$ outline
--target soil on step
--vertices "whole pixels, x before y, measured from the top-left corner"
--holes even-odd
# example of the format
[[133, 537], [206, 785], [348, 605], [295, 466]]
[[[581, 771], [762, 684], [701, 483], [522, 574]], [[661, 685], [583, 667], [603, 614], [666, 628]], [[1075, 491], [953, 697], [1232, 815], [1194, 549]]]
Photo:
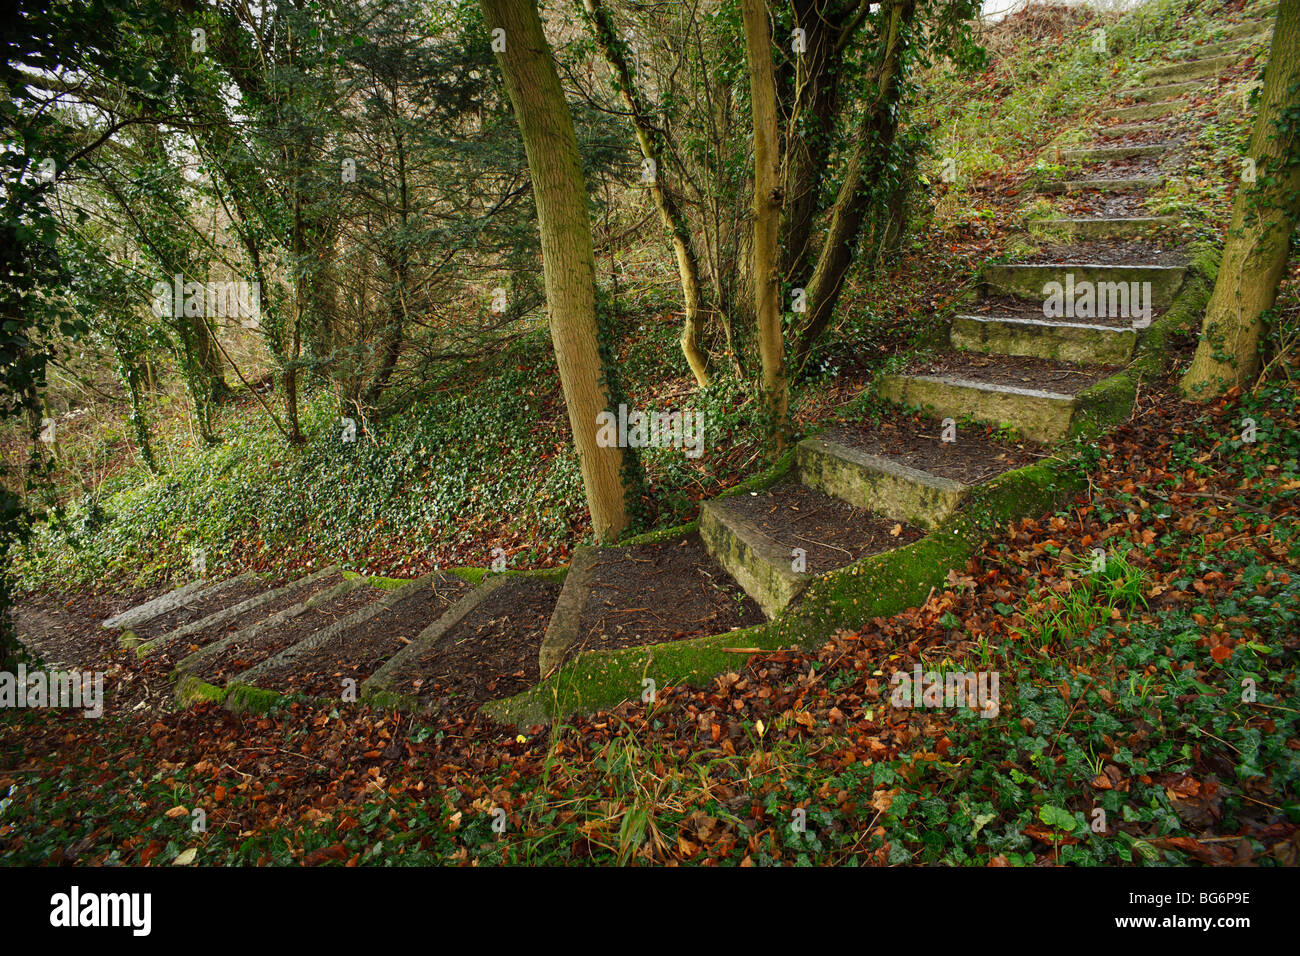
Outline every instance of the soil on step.
[[907, 544], [921, 537], [923, 532], [908, 525], [884, 518], [797, 483], [784, 482], [762, 492], [733, 496], [724, 500], [726, 508], [744, 518], [792, 554], [797, 547], [806, 551], [806, 570], [811, 573], [821, 573], [845, 566], [866, 556]]
[[1132, 218], [1154, 215], [1148, 210], [1144, 192], [1107, 192], [1091, 189], [1060, 194], [1055, 201], [1064, 218]]
[[[1132, 328], [1133, 319], [1107, 316], [1095, 317], [1045, 316], [1043, 304], [1003, 295], [989, 295], [974, 303], [960, 308], [957, 314], [1007, 318], [1014, 318], [1062, 323], [1111, 326], [1117, 328]], [[1152, 310], [1152, 319], [1162, 314], [1163, 310]]]
[[1115, 147], [1143, 145], [1160, 145], [1177, 146], [1190, 139], [1190, 135], [1186, 130], [1176, 129], [1157, 121], [1146, 124], [1142, 124], [1118, 134], [1110, 135], [1099, 135], [1090, 146]]
[[909, 414], [899, 411], [880, 421], [831, 428], [817, 437], [890, 459], [900, 464], [968, 485], [975, 485], [1004, 472], [1028, 465], [1048, 454], [1041, 446], [1027, 440], [1013, 441], [996, 438], [993, 427], [974, 423], [957, 425], [954, 441], [943, 442], [940, 422], [926, 416]]
[[416, 697], [424, 705], [440, 709], [465, 708], [519, 693], [539, 681], [539, 651], [561, 589], [560, 582], [519, 576], [498, 587], [432, 648], [406, 662], [394, 677], [391, 690]]
[[1021, 261], [1025, 263], [1064, 263], [1151, 266], [1184, 265], [1188, 260], [1186, 253], [1176, 244], [1140, 239], [1098, 239], [1094, 240], [1081, 240], [1065, 244], [1049, 244]]
[[306, 637], [329, 626], [385, 596], [384, 590], [363, 584], [310, 608], [293, 618], [262, 630], [256, 634], [233, 642], [202, 662], [197, 671], [198, 676], [211, 683], [221, 686], [241, 672], [265, 660]]
[[906, 372], [916, 375], [949, 376], [979, 383], [1072, 394], [1082, 390], [1115, 371], [1113, 366], [1083, 366], [1071, 363], [1035, 358], [985, 354], [947, 350], [913, 362]]
[[274, 582], [256, 578], [221, 588], [215, 593], [206, 597], [202, 591], [195, 595], [196, 599], [130, 629], [141, 641], [157, 638], [186, 625], [203, 619], [221, 610], [232, 607], [275, 586]]
[[1087, 180], [1102, 179], [1107, 180], [1158, 177], [1164, 174], [1164, 158], [1155, 156], [1142, 156], [1115, 160], [1079, 163], [1077, 171], [1071, 173], [1069, 180]]
[[672, 541], [603, 550], [592, 574], [592, 584], [580, 621], [577, 639], [566, 656], [566, 661], [582, 651], [625, 648], [717, 634], [763, 622], [766, 618], [758, 607], [705, 550], [697, 534]]
[[286, 661], [279, 667], [257, 677], [258, 686], [287, 693], [300, 692], [316, 696], [337, 696], [342, 692], [344, 679], [355, 679], [357, 687], [384, 663], [440, 617], [443, 612], [472, 588], [469, 584], [454, 574], [434, 575], [430, 582], [360, 624], [341, 632], [325, 643]]
[[180, 641], [174, 641], [164, 645], [151, 653], [149, 657], [174, 663], [199, 649], [253, 625], [293, 606], [300, 604], [321, 593], [342, 583], [345, 579], [342, 572], [336, 571], [323, 575], [311, 582], [292, 589], [267, 603], [244, 611], [223, 622], [209, 625], [188, 635]]
[[82, 588], [63, 593], [38, 592], [21, 596], [16, 603], [13, 621], [19, 640], [36, 657], [48, 665], [72, 669], [103, 670], [110, 659], [120, 653], [119, 632], [102, 628], [102, 621], [172, 590], [171, 585], [159, 585], [146, 590], [129, 590], [115, 593]]

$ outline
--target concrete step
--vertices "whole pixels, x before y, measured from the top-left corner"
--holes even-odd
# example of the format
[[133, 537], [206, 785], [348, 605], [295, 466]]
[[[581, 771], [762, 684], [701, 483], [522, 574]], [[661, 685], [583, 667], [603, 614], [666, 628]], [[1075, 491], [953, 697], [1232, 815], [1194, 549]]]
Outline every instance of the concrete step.
[[132, 607], [106, 619], [101, 626], [107, 629], [128, 629], [170, 612], [192, 600], [194, 596], [213, 586], [211, 582], [204, 580], [198, 580], [186, 584], [143, 603]]
[[861, 508], [897, 521], [904, 521], [922, 528], [933, 529], [955, 510], [969, 490], [969, 486], [955, 480], [930, 474], [895, 461], [829, 440], [814, 437], [803, 440], [797, 447], [796, 454], [800, 477], [804, 484]]
[[1062, 439], [1068, 434], [1077, 404], [1074, 394], [985, 383], [964, 378], [959, 375], [885, 375], [879, 379], [878, 392], [883, 397], [901, 404], [919, 406], [938, 416], [958, 419], [968, 416], [982, 422], [1011, 426], [1030, 439], [1046, 443]]
[[176, 666], [176, 676], [181, 677], [200, 673], [206, 665], [232, 646], [265, 643], [262, 639], [273, 640], [277, 630], [303, 614], [343, 596], [358, 588], [369, 586], [363, 577], [343, 581], [316, 594], [307, 600], [289, 607], [273, 615], [203, 647], [180, 660]]
[[1173, 101], [1193, 94], [1205, 88], [1206, 84], [1199, 81], [1191, 81], [1127, 89], [1120, 92], [1121, 96], [1139, 103], [1163, 103]]
[[511, 579], [505, 575], [490, 575], [471, 591], [462, 597], [427, 627], [409, 644], [387, 661], [361, 685], [361, 698], [368, 698], [389, 690], [396, 674], [415, 660], [434, 649], [441, 639], [476, 610], [496, 589], [505, 585]]
[[1098, 147], [1064, 150], [1059, 151], [1061, 160], [1068, 162], [1103, 162], [1144, 157], [1160, 157], [1169, 152], [1169, 144], [1146, 144], [1142, 145], [1107, 147]]
[[774, 618], [799, 597], [814, 577], [810, 572], [794, 570], [796, 563], [791, 549], [783, 546], [730, 507], [725, 497], [702, 503], [699, 520], [699, 532], [706, 549], [760, 607], [769, 619]]
[[1150, 283], [1150, 305], [1157, 309], [1166, 308], [1182, 285], [1187, 271], [1183, 265], [1117, 265], [1090, 263], [991, 264], [984, 269], [984, 280], [991, 291], [1035, 302], [1043, 301], [1048, 283], [1058, 282], [1065, 286], [1078, 288], [1081, 283], [1105, 284], [1109, 293], [1117, 284]]
[[1218, 75], [1233, 66], [1237, 61], [1237, 57], [1227, 56], [1211, 56], [1179, 63], [1175, 63], [1147, 69], [1141, 74], [1144, 81], [1151, 83], [1184, 82]]
[[190, 622], [155, 638], [135, 645], [137, 655], [142, 657], [184, 641], [192, 635], [237, 619], [262, 607], [273, 604], [278, 600], [305, 590], [322, 577], [337, 573], [337, 567], [332, 565], [291, 582], [281, 587], [268, 590], [195, 621]]
[[584, 546], [575, 549], [564, 583], [539, 653], [539, 671], [544, 679], [561, 665], [567, 653], [579, 637], [581, 619], [593, 580], [593, 573], [599, 559], [599, 547]]
[[1222, 41], [1203, 44], [1171, 51], [1171, 56], [1193, 62], [1203, 59], [1210, 59], [1226, 55], [1234, 60], [1251, 47], [1271, 40], [1272, 30], [1265, 30]]
[[1155, 217], [1107, 218], [1079, 218], [1038, 220], [1028, 223], [1031, 232], [1060, 234], [1082, 239], [1096, 239], [1140, 237], [1157, 230], [1177, 227], [1179, 220], [1172, 216]]
[[1141, 176], [1139, 177], [1105, 178], [1081, 178], [1045, 183], [1038, 188], [1040, 192], [1051, 194], [1087, 190], [1097, 190], [1103, 192], [1128, 192], [1152, 190], [1161, 186], [1166, 181], [1164, 176]]
[[1136, 343], [1136, 332], [1133, 328], [1056, 320], [974, 315], [956, 315], [953, 320], [950, 333], [950, 342], [955, 349], [988, 353], [1032, 357], [1085, 364], [1121, 364], [1129, 361]]
[[1240, 40], [1246, 38], [1253, 38], [1273, 32], [1274, 23], [1272, 19], [1259, 18], [1245, 21], [1222, 28], [1216, 28], [1212, 32], [1215, 38], [1221, 37], [1232, 40]]
[[1133, 123], [1161, 118], [1173, 115], [1181, 111], [1184, 107], [1175, 100], [1158, 102], [1144, 103], [1135, 106], [1111, 108], [1103, 111], [1100, 117], [1104, 120], [1117, 120], [1121, 123]]
[[[302, 671], [305, 661], [319, 649], [331, 644], [341, 645], [331, 649], [330, 660], [348, 658], [347, 642], [378, 628], [391, 633], [404, 609], [424, 619], [410, 632], [413, 637], [438, 618], [452, 602], [449, 597], [437, 599], [439, 588], [450, 589], [451, 594], [458, 595], [469, 588], [463, 581], [450, 575], [430, 574], [396, 587], [379, 600], [360, 609], [313, 633], [255, 666], [231, 678], [228, 684], [243, 684], [281, 691], [286, 675]], [[367, 649], [366, 654], [373, 656], [373, 651]]]
[[1100, 127], [1095, 130], [1097, 136], [1104, 139], [1113, 139], [1135, 134], [1142, 134], [1154, 130], [1164, 130], [1168, 127], [1163, 123], [1151, 121], [1147, 122], [1125, 123], [1112, 126], [1106, 126]]

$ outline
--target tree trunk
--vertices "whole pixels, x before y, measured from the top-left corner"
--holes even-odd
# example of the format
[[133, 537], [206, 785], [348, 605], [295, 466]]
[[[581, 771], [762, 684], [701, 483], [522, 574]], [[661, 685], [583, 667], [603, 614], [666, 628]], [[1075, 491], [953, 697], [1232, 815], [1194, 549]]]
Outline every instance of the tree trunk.
[[1282, 0], [1279, 7], [1257, 116], [1247, 155], [1255, 164], [1254, 182], [1241, 183], [1234, 198], [1232, 219], [1217, 280], [1203, 321], [1199, 345], [1180, 387], [1187, 397], [1205, 401], [1236, 386], [1249, 387], [1259, 375], [1266, 312], [1271, 309], [1288, 259], [1290, 240], [1300, 209], [1300, 138], [1295, 115], [1300, 102], [1300, 0]]
[[883, 54], [875, 76], [876, 95], [864, 106], [854, 148], [832, 211], [829, 229], [807, 290], [808, 318], [800, 334], [795, 355], [795, 367], [800, 370], [807, 361], [813, 346], [829, 324], [853, 257], [854, 248], [871, 203], [872, 188], [881, 176], [897, 130], [898, 77], [901, 66], [901, 29], [912, 21], [916, 8], [916, 0], [900, 0], [889, 9], [890, 21]]
[[489, 31], [504, 30], [504, 44], [497, 56], [525, 145], [538, 215], [549, 322], [553, 344], [595, 534], [600, 542], [612, 541], [630, 523], [623, 476], [623, 450], [597, 444], [598, 415], [610, 407], [599, 352], [595, 299], [595, 265], [586, 191], [572, 119], [534, 0], [480, 0]]
[[843, 71], [843, 55], [847, 41], [862, 23], [858, 18], [848, 19], [855, 4], [837, 0], [793, 0], [794, 25], [803, 31], [805, 51], [796, 51], [795, 90], [788, 126], [782, 167], [783, 211], [782, 236], [784, 240], [781, 274], [790, 284], [803, 285], [813, 259], [813, 234], [823, 180], [829, 161], [839, 95], [839, 79]]
[[653, 177], [648, 184], [663, 226], [668, 233], [677, 262], [685, 309], [685, 320], [680, 341], [683, 354], [700, 387], [709, 385], [708, 356], [700, 344], [703, 323], [698, 262], [689, 242], [689, 228], [672, 192], [663, 185], [664, 161], [658, 133], [652, 121], [650, 108], [636, 86], [619, 38], [609, 13], [600, 0], [581, 0], [594, 38], [607, 63], [616, 75], [616, 88], [631, 118], [642, 157], [652, 164]]
[[784, 450], [788, 409], [788, 385], [785, 368], [778, 267], [781, 196], [777, 186], [777, 123], [776, 96], [769, 22], [764, 0], [741, 0], [751, 94], [754, 140], [753, 247], [751, 252], [757, 331], [767, 423], [775, 455]]

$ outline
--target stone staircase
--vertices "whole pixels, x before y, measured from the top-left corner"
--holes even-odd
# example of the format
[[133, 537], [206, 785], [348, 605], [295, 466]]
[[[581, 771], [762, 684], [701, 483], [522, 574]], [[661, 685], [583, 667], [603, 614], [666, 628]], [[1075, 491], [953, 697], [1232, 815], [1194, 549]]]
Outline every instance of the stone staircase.
[[[883, 417], [865, 426], [846, 424], [801, 440], [785, 477], [764, 489], [735, 490], [702, 505], [697, 526], [611, 548], [579, 548], [566, 572], [491, 573], [462, 569], [405, 582], [365, 578], [328, 567], [286, 584], [247, 574], [223, 582], [189, 584], [103, 622], [139, 653], [174, 667], [179, 699], [253, 707], [286, 693], [431, 707], [504, 698], [537, 683], [579, 653], [718, 634], [776, 617], [795, 602], [815, 577], [917, 540], [937, 528], [983, 483], [1050, 453], [1050, 446], [1077, 431], [1083, 399], [1094, 384], [1129, 363], [1145, 329], [1173, 301], [1189, 274], [1175, 241], [1161, 240], [1177, 223], [1145, 212], [1140, 199], [1175, 171], [1178, 146], [1164, 122], [1269, 33], [1258, 23], [1243, 23], [1146, 70], [1121, 106], [1106, 110], [1094, 144], [1059, 154], [1080, 172], [1043, 189], [1101, 209], [1123, 192], [1124, 215], [1070, 215], [1033, 224], [1073, 244], [1047, 246], [1029, 261], [989, 266], [979, 287], [953, 318], [946, 347], [876, 381]], [[1053, 282], [1065, 293], [1106, 289], [1108, 306], [1049, 314], [1043, 303]], [[1121, 291], [1138, 294], [1151, 308], [1145, 315], [1115, 314]]]

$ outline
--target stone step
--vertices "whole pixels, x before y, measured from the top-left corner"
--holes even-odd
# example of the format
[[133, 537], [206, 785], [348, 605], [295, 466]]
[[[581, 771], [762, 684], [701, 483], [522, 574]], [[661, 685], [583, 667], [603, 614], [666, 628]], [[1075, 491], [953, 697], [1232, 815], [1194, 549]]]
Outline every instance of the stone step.
[[1265, 30], [1218, 42], [1208, 43], [1172, 51], [1170, 55], [1175, 58], [1185, 59], [1194, 62], [1200, 59], [1210, 59], [1225, 55], [1238, 56], [1251, 46], [1271, 40], [1272, 30]]
[[895, 461], [826, 439], [812, 437], [800, 442], [795, 453], [802, 483], [858, 507], [895, 520], [904, 521], [922, 528], [933, 529], [955, 510], [970, 487], [955, 480], [930, 474]]
[[1207, 84], [1197, 81], [1190, 81], [1137, 88], [1133, 88], [1121, 91], [1121, 96], [1139, 103], [1164, 103], [1176, 100], [1195, 93], [1205, 88]]
[[1128, 192], [1150, 190], [1160, 187], [1165, 181], [1164, 176], [1144, 177], [1094, 178], [1081, 178], [1045, 183], [1039, 187], [1039, 191], [1051, 194], [1063, 192], [1074, 192], [1086, 190], [1095, 190], [1103, 192]]
[[1162, 102], [1143, 103], [1139, 105], [1106, 109], [1100, 114], [1103, 120], [1117, 120], [1121, 123], [1132, 123], [1160, 118], [1173, 115], [1181, 111], [1184, 107], [1176, 101], [1171, 100]]
[[1140, 237], [1157, 230], [1177, 227], [1179, 221], [1177, 217], [1169, 216], [1156, 217], [1051, 219], [1031, 221], [1028, 225], [1031, 232], [1048, 232], [1083, 239], [1099, 239]]
[[1182, 285], [1187, 271], [1183, 265], [1116, 265], [1092, 263], [1035, 263], [1031, 264], [1004, 264], [987, 266], [984, 271], [984, 280], [991, 291], [1039, 303], [1046, 294], [1045, 287], [1049, 282], [1059, 282], [1064, 286], [1072, 281], [1075, 287], [1084, 282], [1100, 284], [1134, 283], [1150, 283], [1151, 305], [1155, 309], [1167, 308]]
[[547, 629], [539, 655], [539, 670], [544, 679], [560, 666], [569, 650], [579, 637], [581, 619], [594, 578], [594, 569], [599, 559], [599, 547], [584, 546], [575, 549], [561, 592]]
[[361, 685], [361, 698], [368, 698], [390, 690], [394, 677], [413, 661], [434, 649], [442, 638], [474, 612], [496, 589], [505, 585], [510, 579], [505, 575], [489, 575], [476, 587], [462, 597], [427, 627], [411, 642], [390, 658]]
[[237, 646], [250, 646], [273, 641], [277, 632], [300, 616], [346, 595], [359, 588], [369, 586], [364, 577], [345, 580], [314, 595], [305, 601], [294, 605], [201, 648], [180, 660], [176, 666], [177, 676], [200, 674], [206, 666], [229, 648]]
[[1230, 68], [1237, 62], [1237, 58], [1230, 56], [1212, 56], [1148, 69], [1142, 73], [1142, 80], [1149, 82], [1176, 82], [1194, 80], [1218, 75]]
[[800, 596], [815, 576], [809, 572], [794, 570], [795, 560], [791, 549], [783, 546], [730, 507], [725, 497], [702, 503], [699, 520], [699, 532], [707, 550], [760, 607], [769, 619], [774, 618]]
[[962, 350], [1017, 356], [1024, 356], [1085, 364], [1121, 364], [1129, 361], [1136, 343], [1136, 332], [1133, 328], [1047, 319], [967, 315], [956, 315], [952, 322], [950, 340], [953, 347]]
[[332, 574], [338, 574], [338, 566], [331, 565], [277, 588], [272, 588], [229, 607], [224, 607], [219, 611], [189, 623], [135, 646], [135, 653], [142, 657], [186, 640], [190, 636], [238, 619], [256, 610], [309, 588], [318, 580]]
[[381, 705], [436, 711], [450, 701], [462, 707], [513, 696], [535, 684], [539, 678], [537, 663], [548, 621], [552, 615], [562, 587], [551, 573], [524, 573], [491, 575], [385, 663], [362, 684], [361, 698]]
[[1272, 19], [1259, 18], [1245, 21], [1222, 28], [1215, 28], [1212, 32], [1215, 37], [1223, 37], [1229, 39], [1239, 40], [1243, 38], [1253, 38], [1265, 34], [1272, 34], [1274, 23]]
[[102, 623], [102, 627], [108, 629], [128, 629], [170, 612], [192, 600], [194, 596], [213, 586], [211, 582], [204, 580], [198, 580], [186, 584], [143, 603], [127, 609], [107, 619]]
[[1139, 145], [1108, 147], [1099, 147], [1065, 150], [1060, 151], [1060, 159], [1067, 162], [1102, 162], [1144, 157], [1155, 157], [1164, 156], [1169, 150], [1168, 144], [1145, 144]]
[[936, 415], [958, 419], [968, 416], [983, 422], [1014, 427], [1027, 438], [1046, 443], [1057, 441], [1068, 434], [1077, 404], [1074, 394], [985, 383], [953, 375], [886, 375], [879, 379], [878, 392], [882, 397], [901, 404], [920, 406]]
[[1158, 122], [1138, 122], [1099, 127], [1095, 130], [1096, 135], [1104, 139], [1111, 139], [1144, 133], [1154, 130], [1167, 130], [1166, 124]]
[[[462, 580], [450, 575], [430, 574], [396, 587], [382, 598], [319, 630], [232, 678], [227, 684], [244, 684], [279, 691], [284, 689], [287, 676], [302, 678], [308, 662], [321, 649], [333, 644], [327, 659], [338, 662], [349, 658], [348, 641], [360, 641], [367, 633], [380, 629], [390, 632], [388, 643], [397, 645], [397, 630], [404, 612], [414, 611], [420, 622], [410, 633], [413, 638], [436, 619], [453, 603], [451, 596], [458, 597], [469, 588]], [[439, 589], [447, 589], [449, 597], [438, 599]], [[360, 652], [374, 655], [374, 647], [366, 646]], [[401, 646], [392, 646], [392, 653], [400, 652]], [[332, 686], [328, 692], [337, 692]], [[323, 688], [318, 693], [328, 693]]]

